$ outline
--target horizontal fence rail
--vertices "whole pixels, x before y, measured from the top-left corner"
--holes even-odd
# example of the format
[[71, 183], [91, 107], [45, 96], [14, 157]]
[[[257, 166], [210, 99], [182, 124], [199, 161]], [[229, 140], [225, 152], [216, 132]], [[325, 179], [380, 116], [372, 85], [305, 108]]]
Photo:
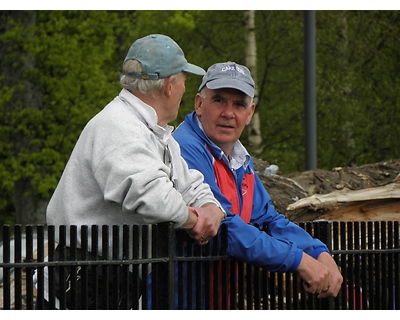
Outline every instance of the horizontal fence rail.
[[227, 254], [227, 228], [223, 226], [220, 234], [204, 246], [195, 245], [185, 231], [174, 229], [172, 224], [121, 226], [63, 226], [59, 227], [39, 225], [21, 226], [3, 226], [0, 250], [0, 309], [132, 309], [136, 310], [155, 309], [195, 309], [284, 310], [329, 310], [367, 310], [400, 309], [400, 250], [399, 225], [398, 221], [358, 222], [317, 221], [298, 224], [313, 236], [326, 243], [341, 271], [344, 279], [343, 286], [337, 298], [317, 299], [315, 295], [306, 293], [296, 273], [274, 273], [253, 265], [233, 259]]

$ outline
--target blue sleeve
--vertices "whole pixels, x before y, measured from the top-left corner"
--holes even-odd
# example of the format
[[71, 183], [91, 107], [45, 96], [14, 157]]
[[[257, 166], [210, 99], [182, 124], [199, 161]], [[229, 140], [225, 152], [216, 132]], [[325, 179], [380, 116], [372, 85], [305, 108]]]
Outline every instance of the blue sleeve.
[[317, 258], [321, 252], [329, 252], [328, 248], [322, 241], [314, 238], [305, 230], [289, 220], [283, 215], [277, 212], [272, 203], [271, 199], [262, 182], [255, 173], [255, 187], [253, 201], [252, 223], [256, 223], [260, 224], [267, 223], [268, 227], [268, 234], [277, 239], [283, 240], [296, 243], [298, 248], [315, 258]]
[[[259, 266], [265, 267], [270, 271], [284, 272], [289, 271], [295, 271], [300, 263], [303, 251], [302, 248], [307, 241], [305, 239], [312, 242], [314, 240], [306, 232], [295, 224], [288, 221], [284, 216], [277, 213], [270, 202], [270, 198], [259, 179], [256, 179], [255, 189], [256, 195], [253, 204], [253, 211], [251, 224], [247, 224], [237, 215], [230, 213], [231, 204], [220, 191], [215, 179], [212, 156], [201, 142], [183, 131], [181, 131], [177, 139], [181, 147], [181, 153], [190, 168], [199, 170], [204, 176], [205, 182], [210, 185], [215, 197], [219, 201], [226, 211], [228, 216], [223, 223], [228, 225], [228, 254], [237, 259]], [[252, 225], [257, 222], [261, 227], [264, 222], [268, 222], [268, 231], [267, 233]], [[297, 243], [298, 237], [302, 238], [300, 245]], [[293, 236], [286, 234], [294, 232]]]

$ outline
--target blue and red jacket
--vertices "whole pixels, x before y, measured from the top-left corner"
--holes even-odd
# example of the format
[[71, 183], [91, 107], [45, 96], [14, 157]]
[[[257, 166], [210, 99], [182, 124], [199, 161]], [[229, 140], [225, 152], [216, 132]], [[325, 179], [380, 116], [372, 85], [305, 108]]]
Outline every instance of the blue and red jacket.
[[[235, 170], [231, 169], [221, 149], [210, 141], [199, 126], [196, 114], [192, 111], [172, 134], [180, 145], [182, 155], [188, 164], [189, 168], [196, 169], [203, 173], [205, 182], [209, 184], [216, 198], [226, 210], [228, 216], [222, 223], [228, 225], [228, 254], [236, 259], [263, 267], [273, 272], [294, 272], [300, 263], [303, 251], [316, 259], [321, 252], [329, 252], [325, 244], [319, 240], [311, 237], [309, 233], [276, 211], [269, 195], [254, 169], [252, 158], [246, 168], [243, 166]], [[267, 233], [261, 230], [263, 223], [267, 223]], [[259, 224], [259, 228], [254, 226]]]

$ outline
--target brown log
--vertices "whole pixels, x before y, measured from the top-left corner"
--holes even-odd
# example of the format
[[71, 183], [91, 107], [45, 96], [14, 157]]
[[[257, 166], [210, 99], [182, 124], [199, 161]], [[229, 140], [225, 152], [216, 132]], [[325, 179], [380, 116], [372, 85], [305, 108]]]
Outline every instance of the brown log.
[[312, 201], [303, 199], [312, 197], [316, 198], [325, 195], [341, 191], [348, 194], [359, 189], [363, 193], [369, 189], [383, 187], [387, 185], [400, 183], [400, 160], [383, 161], [375, 164], [369, 164], [357, 167], [351, 166], [334, 168], [330, 171], [319, 169], [284, 175], [280, 174], [266, 174], [265, 169], [270, 163], [254, 158], [255, 169], [272, 199], [277, 211], [283, 214], [293, 221], [297, 222], [304, 221], [311, 221], [319, 219], [340, 220], [398, 220], [400, 205], [399, 199], [387, 196], [387, 199], [368, 199], [344, 202], [337, 202], [337, 206], [321, 202], [318, 207], [314, 206], [298, 206], [293, 209], [293, 204], [299, 201]]

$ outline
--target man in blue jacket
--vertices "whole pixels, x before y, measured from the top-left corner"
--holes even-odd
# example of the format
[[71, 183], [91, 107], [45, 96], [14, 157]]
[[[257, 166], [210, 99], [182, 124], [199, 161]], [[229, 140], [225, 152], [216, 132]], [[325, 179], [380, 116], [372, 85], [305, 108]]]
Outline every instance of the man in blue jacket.
[[[252, 158], [239, 140], [244, 129], [250, 122], [255, 110], [253, 101], [255, 84], [248, 69], [234, 62], [226, 62], [212, 65], [204, 76], [195, 99], [195, 111], [186, 116], [185, 121], [179, 125], [173, 135], [180, 145], [182, 155], [190, 167], [198, 170], [203, 173], [205, 182], [209, 184], [216, 198], [223, 205], [228, 217], [221, 222], [228, 225], [228, 253], [237, 259], [262, 267], [274, 272], [297, 272], [307, 292], [319, 294], [317, 298], [336, 297], [341, 287], [343, 279], [325, 244], [313, 238], [304, 230], [277, 212], [272, 204], [271, 199], [254, 169]], [[262, 226], [266, 222], [268, 232], [263, 231], [254, 225]]]

